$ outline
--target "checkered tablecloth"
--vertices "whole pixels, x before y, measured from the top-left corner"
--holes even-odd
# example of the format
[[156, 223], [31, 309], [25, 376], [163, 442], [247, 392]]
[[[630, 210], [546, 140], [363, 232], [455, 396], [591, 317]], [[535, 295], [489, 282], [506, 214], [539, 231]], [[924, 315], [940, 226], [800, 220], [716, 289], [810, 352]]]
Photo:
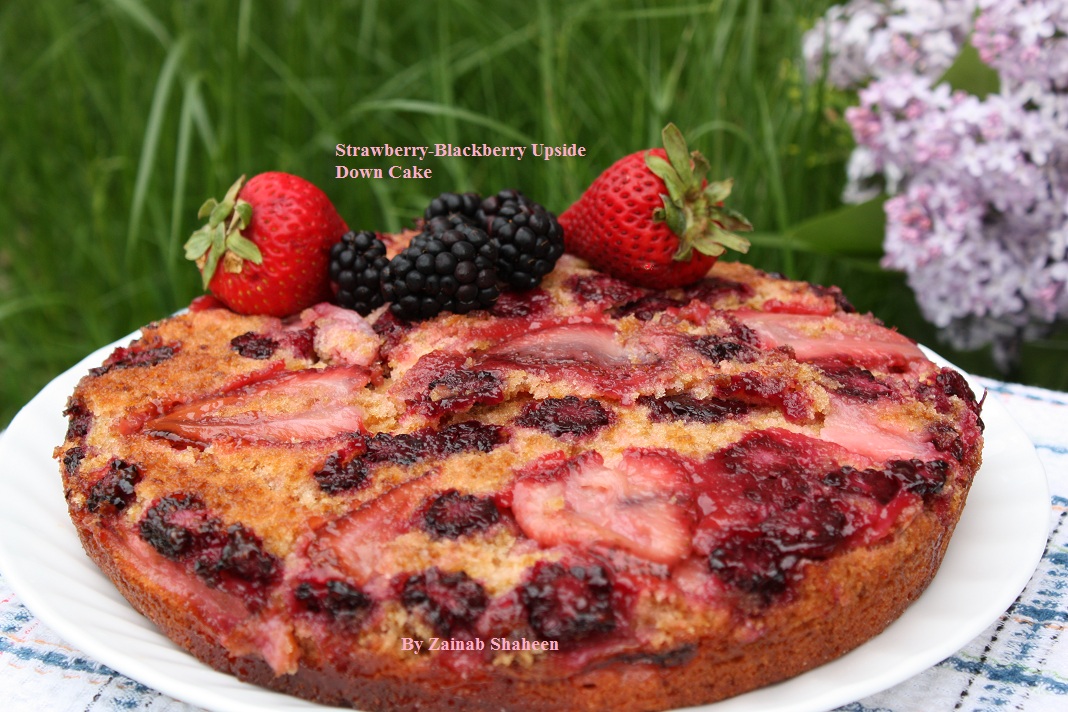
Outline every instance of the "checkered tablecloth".
[[[958, 653], [913, 678], [886, 691], [840, 708], [840, 712], [945, 712], [988, 710], [1021, 710], [1025, 712], [1057, 712], [1068, 709], [1068, 641], [1064, 632], [1068, 621], [1068, 394], [986, 380], [990, 398], [998, 398], [1030, 437], [1047, 472], [1051, 494], [1051, 532], [1047, 548], [1034, 577], [1009, 610]], [[73, 649], [44, 625], [18, 599], [0, 574], [0, 709], [9, 712], [104, 712], [139, 710], [154, 712], [197, 712], [194, 707], [154, 691]]]

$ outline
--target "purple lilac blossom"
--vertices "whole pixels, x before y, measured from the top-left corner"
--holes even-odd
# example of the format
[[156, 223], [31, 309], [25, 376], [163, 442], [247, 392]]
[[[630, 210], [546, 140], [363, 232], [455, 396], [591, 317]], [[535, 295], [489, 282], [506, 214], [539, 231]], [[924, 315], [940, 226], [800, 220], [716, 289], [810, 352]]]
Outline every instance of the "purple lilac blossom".
[[832, 6], [805, 36], [802, 50], [810, 77], [821, 77], [826, 62], [826, 80], [834, 86], [844, 89], [856, 89], [873, 79], [906, 72], [938, 77], [951, 65], [968, 36], [977, 0], [855, 0]]
[[[858, 202], [884, 192], [888, 195], [883, 266], [904, 271], [924, 314], [960, 348], [974, 348], [991, 343], [1001, 364], [1009, 365], [1021, 340], [1040, 336], [1045, 325], [1068, 317], [1068, 4], [1061, 0], [977, 0], [973, 2], [882, 3], [854, 0], [837, 14], [830, 13], [809, 34], [829, 38], [848, 36], [851, 30], [829, 27], [835, 22], [857, 23], [857, 14], [894, 10], [899, 27], [932, 27], [931, 18], [957, 17], [958, 27], [941, 26], [948, 37], [967, 36], [974, 25], [961, 6], [977, 7], [972, 40], [982, 59], [999, 72], [1001, 90], [982, 99], [940, 85], [930, 68], [948, 66], [942, 53], [908, 67], [889, 59], [884, 68], [866, 70], [871, 79], [859, 93], [859, 105], [846, 111], [857, 145], [849, 163], [845, 201]], [[828, 45], [828, 81], [838, 81], [834, 68], [841, 45]], [[882, 24], [869, 25], [892, 32], [884, 14]], [[907, 33], [887, 45], [912, 41]], [[941, 15], [931, 6], [944, 6]]]

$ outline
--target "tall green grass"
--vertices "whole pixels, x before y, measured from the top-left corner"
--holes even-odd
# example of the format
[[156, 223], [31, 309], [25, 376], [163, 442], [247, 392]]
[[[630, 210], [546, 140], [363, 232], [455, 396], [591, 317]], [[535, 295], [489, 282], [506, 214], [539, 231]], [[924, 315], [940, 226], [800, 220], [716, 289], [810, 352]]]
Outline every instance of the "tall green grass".
[[[409, 224], [431, 197], [444, 190], [519, 188], [555, 210], [563, 210], [603, 168], [622, 155], [658, 143], [661, 126], [674, 120], [711, 162], [715, 175], [736, 178], [735, 203], [762, 232], [775, 234], [837, 205], [850, 140], [819, 87], [803, 82], [798, 61], [801, 33], [830, 2], [823, 0], [733, 0], [654, 2], [603, 0], [508, 2], [441, 1], [238, 2], [118, 0], [30, 2], [0, 7], [0, 328], [0, 427], [51, 378], [91, 350], [187, 304], [200, 291], [197, 270], [183, 260], [181, 244], [197, 225], [196, 211], [207, 196], [220, 196], [238, 175], [271, 170], [293, 171], [322, 186], [351, 226], [392, 231]], [[432, 180], [336, 180], [335, 164], [387, 168], [394, 161], [335, 158], [334, 144], [577, 144], [586, 148], [586, 158], [537, 159], [428, 158]], [[911, 303], [899, 279], [876, 272], [868, 262], [831, 260], [802, 251], [788, 238], [758, 236], [751, 261], [796, 276], [856, 283], [862, 309], [889, 302]]]

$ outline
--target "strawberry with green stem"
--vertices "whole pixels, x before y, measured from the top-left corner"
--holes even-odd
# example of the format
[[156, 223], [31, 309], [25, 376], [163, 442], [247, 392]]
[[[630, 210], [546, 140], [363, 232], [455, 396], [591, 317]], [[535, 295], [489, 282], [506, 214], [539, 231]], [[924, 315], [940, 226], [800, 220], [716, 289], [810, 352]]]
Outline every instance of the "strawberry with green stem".
[[622, 158], [602, 173], [572, 206], [560, 216], [567, 250], [589, 262], [593, 267], [640, 286], [661, 289], [687, 285], [700, 280], [728, 247], [744, 253], [750, 242], [734, 232], [751, 230], [752, 226], [744, 217], [724, 204], [732, 189], [732, 180], [708, 182], [709, 163], [699, 152], [690, 152], [680, 131], [674, 124], [667, 124], [662, 133], [664, 148], [637, 152]]
[[348, 228], [326, 195], [317, 187], [300, 177], [280, 172], [267, 172], [247, 180], [243, 177], [233, 184], [220, 202], [210, 198], [201, 208], [197, 216], [209, 221], [184, 244], [186, 257], [196, 262], [202, 273], [203, 286], [233, 311], [244, 314], [259, 314], [282, 317], [291, 315], [331, 297], [328, 270], [330, 248]]

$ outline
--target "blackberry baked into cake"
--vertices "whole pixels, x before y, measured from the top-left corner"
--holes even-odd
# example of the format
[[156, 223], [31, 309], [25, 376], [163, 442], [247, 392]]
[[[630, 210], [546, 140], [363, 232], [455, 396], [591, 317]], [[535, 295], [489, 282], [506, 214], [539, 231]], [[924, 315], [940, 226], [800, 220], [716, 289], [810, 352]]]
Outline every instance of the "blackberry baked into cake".
[[565, 256], [536, 290], [503, 296], [491, 310], [406, 323], [383, 310], [371, 321], [332, 305], [317, 306], [293, 320], [237, 315], [223, 308], [192, 311], [151, 325], [82, 380], [66, 408], [71, 423], [60, 454], [69, 508], [87, 551], [131, 602], [178, 643], [209, 664], [265, 686], [328, 703], [367, 708], [661, 709], [712, 701], [796, 674], [844, 653], [879, 632], [915, 599], [935, 574], [980, 460], [981, 428], [976, 401], [960, 374], [934, 364], [909, 340], [850, 309], [838, 291], [772, 277], [740, 264], [722, 262], [691, 288], [659, 292], [635, 288]]
[[[197, 299], [188, 311], [149, 325], [82, 379], [68, 401], [66, 441], [56, 449], [71, 517], [86, 551], [131, 603], [172, 639], [208, 665], [251, 682], [318, 702], [367, 709], [657, 710], [711, 702], [788, 678], [839, 656], [878, 634], [924, 591], [940, 564], [982, 457], [980, 407], [962, 375], [930, 361], [914, 342], [852, 308], [839, 290], [773, 276], [741, 263], [719, 261], [672, 286], [648, 261], [633, 276], [616, 260], [596, 270], [588, 236], [665, 185], [643, 178], [613, 183], [606, 199], [624, 201], [616, 210], [584, 202], [557, 219], [513, 190], [490, 197], [446, 194], [431, 204], [417, 234], [350, 233], [338, 217], [291, 219], [290, 231], [323, 224], [335, 233], [312, 251], [333, 283], [333, 298], [299, 308], [264, 305], [279, 271], [278, 220], [265, 221], [278, 173], [267, 191], [255, 178], [205, 207], [210, 226], [186, 245], [219, 300]], [[706, 211], [719, 230], [748, 225], [721, 206], [726, 186], [711, 183]], [[610, 239], [621, 255], [629, 238], [621, 231]]]

